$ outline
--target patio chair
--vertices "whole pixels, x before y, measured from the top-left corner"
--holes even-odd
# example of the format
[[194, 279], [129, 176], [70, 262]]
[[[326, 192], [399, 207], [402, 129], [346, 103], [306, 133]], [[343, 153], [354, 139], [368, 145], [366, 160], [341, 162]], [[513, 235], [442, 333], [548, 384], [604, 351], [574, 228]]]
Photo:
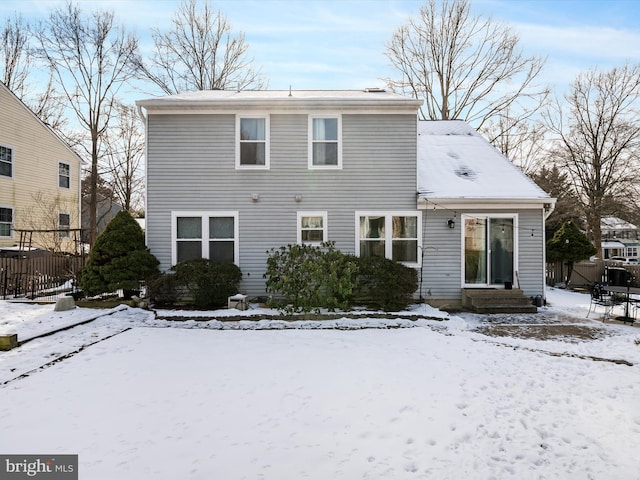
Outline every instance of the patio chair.
[[619, 304], [619, 299], [607, 291], [604, 284], [596, 283], [592, 285], [590, 290], [591, 298], [589, 310], [587, 314], [587, 319], [592, 310], [595, 311], [598, 306], [603, 307], [603, 321], [610, 317], [613, 307]]

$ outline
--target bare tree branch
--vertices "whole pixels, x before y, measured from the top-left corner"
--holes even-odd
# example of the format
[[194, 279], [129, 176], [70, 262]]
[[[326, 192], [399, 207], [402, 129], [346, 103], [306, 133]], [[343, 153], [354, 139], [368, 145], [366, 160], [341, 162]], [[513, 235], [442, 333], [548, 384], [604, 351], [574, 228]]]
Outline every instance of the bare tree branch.
[[408, 23], [395, 31], [391, 40], [387, 45], [386, 55], [400, 74], [399, 79], [385, 79], [391, 89], [425, 100], [421, 115], [423, 119], [460, 119], [468, 121], [481, 130], [489, 121], [498, 122], [497, 117], [506, 111], [510, 112], [511, 126], [517, 129], [521, 117], [529, 117], [539, 109], [549, 94], [548, 87], [535, 84], [545, 62], [542, 58], [524, 56], [518, 49], [519, 38], [506, 26], [470, 14], [470, 0], [431, 0], [420, 9], [419, 15], [410, 19]]
[[172, 29], [164, 33], [157, 29], [152, 30], [155, 47], [155, 51], [148, 65], [141, 63], [137, 66], [143, 76], [151, 80], [167, 94], [174, 94], [187, 91], [223, 89], [264, 89], [268, 85], [260, 70], [253, 69], [253, 60], [248, 53], [249, 47], [242, 32], [233, 35], [229, 20], [219, 11], [215, 12], [209, 2], [205, 0], [200, 9], [198, 0], [183, 0], [172, 19]]
[[90, 138], [91, 170], [90, 231], [89, 239], [91, 244], [95, 241], [96, 231], [97, 184], [101, 145], [105, 131], [109, 125], [118, 93], [121, 87], [134, 76], [134, 66], [138, 63], [137, 54], [138, 42], [136, 37], [113, 25], [113, 12], [97, 11], [85, 17], [79, 8], [70, 2], [63, 8], [53, 10], [45, 23], [35, 33], [39, 46], [37, 52], [39, 57], [44, 60], [51, 69], [57, 84], [62, 90], [70, 108], [75, 114], [78, 121], [88, 133]]
[[22, 16], [16, 14], [11, 18], [7, 18], [4, 25], [0, 31], [0, 55], [3, 59], [1, 66], [2, 82], [20, 98], [24, 97], [27, 87], [26, 81], [29, 71], [30, 64], [29, 49], [29, 25], [23, 20]]
[[602, 216], [618, 213], [612, 210], [626, 198], [631, 198], [636, 192], [640, 158], [640, 66], [627, 64], [604, 73], [594, 69], [579, 75], [572, 85], [569, 93], [565, 95], [567, 110], [557, 100], [554, 108], [546, 114], [547, 124], [556, 137], [556, 143], [553, 154], [558, 165], [567, 172], [574, 186], [587, 221], [588, 234], [598, 249], [598, 255], [601, 256], [601, 234], [600, 221]]

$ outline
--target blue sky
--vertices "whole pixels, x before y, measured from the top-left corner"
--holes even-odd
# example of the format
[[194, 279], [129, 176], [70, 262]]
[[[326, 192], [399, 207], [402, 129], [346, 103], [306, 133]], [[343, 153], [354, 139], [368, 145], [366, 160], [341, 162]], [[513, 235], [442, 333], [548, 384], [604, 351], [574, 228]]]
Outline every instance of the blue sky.
[[[385, 85], [381, 78], [393, 76], [394, 72], [383, 52], [395, 28], [405, 23], [410, 15], [417, 15], [423, 0], [220, 0], [213, 2], [214, 6], [224, 12], [234, 28], [244, 32], [256, 65], [261, 67], [272, 89], [355, 89]], [[521, 38], [521, 46], [526, 54], [548, 57], [543, 80], [562, 92], [578, 73], [592, 67], [608, 69], [628, 61], [640, 63], [640, 0], [475, 0], [472, 5], [474, 13], [485, 15], [510, 25]], [[166, 29], [179, 0], [82, 0], [78, 3], [88, 12], [99, 7], [114, 10], [118, 21], [139, 34], [143, 50], [151, 48], [150, 27]], [[17, 11], [30, 21], [42, 20], [51, 8], [64, 5], [64, 0], [2, 0], [0, 4], [0, 18], [4, 18]]]

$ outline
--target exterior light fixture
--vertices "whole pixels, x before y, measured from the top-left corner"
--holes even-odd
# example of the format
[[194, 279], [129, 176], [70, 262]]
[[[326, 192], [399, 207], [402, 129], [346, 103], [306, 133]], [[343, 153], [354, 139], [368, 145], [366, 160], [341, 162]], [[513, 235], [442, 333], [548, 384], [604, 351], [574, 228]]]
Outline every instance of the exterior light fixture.
[[447, 224], [450, 229], [454, 229], [455, 227], [455, 221], [453, 219], [449, 219], [447, 222]]
[[251, 193], [251, 198], [252, 202], [256, 203], [258, 202], [260, 198], [259, 194], [255, 193], [253, 193], [252, 195]]
[[294, 197], [294, 200], [299, 203], [301, 202], [303, 198], [302, 195], [298, 194], [297, 193]]

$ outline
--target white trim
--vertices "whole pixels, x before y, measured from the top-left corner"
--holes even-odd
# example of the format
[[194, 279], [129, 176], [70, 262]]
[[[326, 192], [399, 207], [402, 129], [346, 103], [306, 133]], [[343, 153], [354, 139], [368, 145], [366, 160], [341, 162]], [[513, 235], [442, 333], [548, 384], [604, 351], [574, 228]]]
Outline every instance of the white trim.
[[[0, 147], [3, 147], [7, 149], [11, 150], [11, 175], [9, 176], [4, 175], [0, 175], [0, 179], [14, 179], [15, 177], [15, 147], [5, 144], [0, 144]], [[8, 162], [4, 162], [2, 163], [6, 163]]]
[[[58, 188], [66, 190], [70, 190], [71, 188], [72, 183], [71, 168], [71, 164], [63, 161], [58, 161], [57, 164], [57, 183]], [[62, 186], [60, 181], [61, 177], [60, 170], [60, 164], [68, 166], [68, 180], [69, 186], [67, 187]]]
[[[0, 235], [0, 239], [13, 239], [14, 237], [14, 233], [15, 215], [15, 209], [13, 206], [0, 204], [0, 208], [2, 208], [11, 210], [10, 236], [9, 234], [9, 236]], [[3, 224], [7, 222], [2, 222]]]
[[555, 207], [556, 198], [541, 198], [537, 199], [527, 198], [522, 199], [514, 198], [470, 198], [448, 199], [429, 199], [422, 196], [418, 196], [417, 203], [417, 209], [422, 210], [430, 209], [437, 210], [457, 210], [468, 209], [481, 210], [505, 208], [530, 209], [543, 209], [547, 204], [551, 210]]
[[239, 265], [239, 211], [199, 211], [192, 210], [188, 211], [171, 211], [171, 261], [174, 266], [177, 262], [177, 250], [176, 246], [177, 240], [177, 217], [200, 217], [202, 224], [202, 235], [200, 239], [202, 243], [201, 248], [201, 254], [202, 258], [209, 258], [209, 218], [216, 217], [221, 217], [234, 218], [234, 264]]
[[[235, 117], [235, 168], [239, 170], [266, 170], [270, 169], [270, 114], [250, 114], [238, 113]], [[241, 131], [240, 124], [242, 119], [265, 119], [265, 138], [264, 142], [265, 146], [265, 165], [241, 165], [240, 161], [241, 159], [241, 137], [240, 139]], [[255, 143], [262, 143], [262, 141], [255, 141]]]
[[[513, 220], [513, 269], [512, 273], [514, 284], [516, 280], [516, 274], [519, 270], [519, 214], [515, 213], [467, 213], [461, 214], [461, 225], [460, 232], [461, 240], [460, 244], [461, 252], [460, 256], [461, 266], [461, 276], [460, 280], [462, 288], [494, 288], [500, 285], [488, 283], [491, 277], [491, 267], [490, 263], [491, 251], [490, 245], [485, 245], [486, 251], [485, 251], [487, 263], [486, 267], [487, 283], [482, 283], [478, 284], [465, 282], [465, 222], [467, 218], [484, 220], [506, 218]], [[487, 235], [490, 233], [487, 229]]]
[[[343, 162], [342, 159], [342, 114], [327, 114], [315, 113], [308, 115], [308, 168], [314, 170], [338, 170], [342, 169]], [[313, 119], [337, 119], [337, 165], [313, 165], [313, 146], [314, 142], [313, 133]]]
[[[297, 225], [296, 229], [297, 239], [297, 244], [302, 246], [302, 217], [322, 217], [323, 224], [322, 228], [323, 234], [323, 238], [322, 242], [308, 242], [305, 244], [312, 245], [319, 245], [320, 243], [328, 241], [328, 228], [327, 211], [297, 211]], [[313, 230], [319, 230], [318, 228]]]
[[[63, 228], [62, 227], [60, 221], [60, 215], [68, 215], [69, 219], [68, 227], [66, 228], [71, 229], [72, 227], [72, 216], [71, 212], [67, 211], [58, 211], [58, 218], [57, 225], [59, 230]], [[60, 239], [70, 238], [70, 232], [66, 232], [66, 235], [62, 232], [58, 232], [58, 235]]]
[[371, 211], [355, 211], [355, 255], [360, 257], [360, 217], [367, 216], [376, 216], [385, 218], [385, 257], [389, 259], [393, 258], [393, 241], [392, 234], [393, 230], [392, 221], [392, 217], [416, 217], [417, 221], [417, 241], [416, 262], [399, 262], [409, 267], [418, 268], [422, 265], [422, 257], [421, 253], [423, 246], [422, 212], [415, 210], [392, 211], [378, 210]]

